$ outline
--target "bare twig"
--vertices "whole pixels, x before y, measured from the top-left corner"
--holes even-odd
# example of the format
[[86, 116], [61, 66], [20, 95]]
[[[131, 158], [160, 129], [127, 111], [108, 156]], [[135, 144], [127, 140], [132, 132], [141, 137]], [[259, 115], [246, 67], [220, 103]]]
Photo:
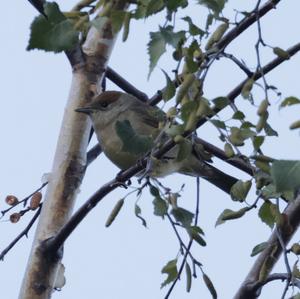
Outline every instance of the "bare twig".
[[122, 77], [110, 67], [107, 67], [106, 72], [106, 77], [118, 86], [124, 90], [124, 91], [133, 95], [142, 101], [146, 102], [147, 100], [148, 102], [148, 97], [146, 94], [139, 90], [126, 80]]
[[84, 8], [87, 7], [89, 7], [92, 3], [96, 1], [97, 0], [82, 0], [80, 1], [73, 7], [71, 11], [79, 11]]
[[234, 55], [223, 52], [222, 54], [221, 52], [221, 56], [225, 57], [231, 60], [249, 77], [247, 78], [251, 78], [253, 74], [253, 72], [249, 70], [249, 68], [243, 63], [234, 56]]
[[12, 209], [19, 205], [19, 204], [24, 203], [25, 206], [26, 204], [26, 202], [36, 193], [43, 189], [48, 183], [49, 182], [46, 182], [42, 184], [39, 188], [34, 191], [29, 195], [25, 197], [25, 198], [21, 200], [16, 204], [12, 206], [5, 210], [3, 210], [1, 211], [2, 217], [1, 215], [0, 219], [8, 212]]
[[[195, 262], [196, 260], [191, 255], [190, 251], [193, 241], [192, 237], [186, 247], [184, 244], [185, 253], [178, 271], [177, 275], [175, 279], [172, 283], [169, 289], [164, 298], [164, 299], [168, 299], [171, 294], [181, 275], [184, 267], [185, 266], [188, 255], [190, 256], [193, 263], [194, 273], [195, 276]], [[196, 206], [195, 213], [194, 226], [197, 226], [198, 222], [199, 209], [200, 199], [200, 180], [198, 176], [196, 179]], [[201, 263], [197, 262], [198, 266], [199, 265]]]
[[3, 260], [5, 255], [12, 249], [21, 238], [25, 236], [27, 237], [27, 235], [30, 229], [39, 216], [41, 209], [41, 205], [42, 207], [41, 203], [40, 206], [31, 220], [23, 231], [0, 253], [0, 260]]

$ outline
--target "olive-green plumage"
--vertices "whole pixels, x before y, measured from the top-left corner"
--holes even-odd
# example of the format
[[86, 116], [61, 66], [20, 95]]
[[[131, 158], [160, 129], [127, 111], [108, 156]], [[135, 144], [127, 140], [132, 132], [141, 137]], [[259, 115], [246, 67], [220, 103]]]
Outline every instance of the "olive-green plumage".
[[[121, 169], [125, 169], [135, 164], [145, 153], [135, 153], [124, 150], [123, 142], [116, 131], [117, 122], [129, 121], [132, 128], [137, 135], [145, 136], [149, 137], [153, 140], [153, 144], [156, 144], [158, 138], [160, 142], [166, 141], [168, 137], [159, 127], [159, 122], [165, 117], [163, 112], [159, 108], [150, 106], [146, 103], [142, 102], [133, 96], [125, 93], [114, 91], [106, 91], [97, 96], [92, 103], [84, 107], [77, 109], [76, 111], [85, 113], [89, 115], [92, 121], [95, 132], [105, 154], [111, 161]], [[160, 159], [153, 161], [150, 171], [150, 176], [157, 177], [162, 177], [170, 174], [176, 172], [193, 176], [198, 176], [207, 180], [224, 191], [229, 193], [232, 186], [237, 180], [237, 179], [226, 174], [217, 169], [203, 160], [201, 152], [193, 152], [181, 161], [176, 160], [179, 148], [175, 146]]]

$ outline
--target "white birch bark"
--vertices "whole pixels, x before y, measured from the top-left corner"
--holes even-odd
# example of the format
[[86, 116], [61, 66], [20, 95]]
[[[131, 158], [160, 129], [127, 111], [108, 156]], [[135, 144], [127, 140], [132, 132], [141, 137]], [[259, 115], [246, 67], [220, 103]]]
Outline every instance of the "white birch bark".
[[[108, 20], [103, 26], [102, 30], [91, 28], [82, 49], [85, 59], [77, 65], [73, 66], [73, 77], [68, 100], [66, 106], [53, 163], [52, 170], [39, 221], [37, 227], [31, 251], [19, 296], [19, 299], [43, 299], [50, 298], [53, 291], [56, 275], [59, 268], [61, 256], [55, 253], [45, 253], [43, 241], [54, 236], [68, 220], [71, 214], [79, 187], [85, 172], [86, 153], [91, 126], [89, 119], [84, 115], [73, 111], [77, 108], [87, 103], [98, 90], [97, 86], [101, 81], [116, 38], [112, 33], [111, 25]], [[118, 4], [118, 8], [125, 7], [124, 2], [120, 0]]]

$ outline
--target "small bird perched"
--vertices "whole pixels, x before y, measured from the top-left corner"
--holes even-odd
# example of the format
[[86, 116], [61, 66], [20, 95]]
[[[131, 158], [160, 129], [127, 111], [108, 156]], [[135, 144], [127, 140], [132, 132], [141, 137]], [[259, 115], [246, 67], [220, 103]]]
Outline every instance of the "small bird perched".
[[[161, 141], [166, 141], [168, 136], [159, 125], [160, 121], [166, 117], [163, 111], [156, 107], [153, 107], [129, 94], [116, 91], [106, 91], [97, 96], [92, 102], [84, 107], [76, 109], [77, 112], [85, 113], [91, 118], [93, 127], [103, 151], [110, 160], [122, 170], [128, 168], [133, 165]], [[177, 172], [188, 175], [201, 177], [228, 193], [233, 185], [237, 182], [236, 178], [226, 174], [209, 164], [202, 158], [202, 154], [194, 147], [190, 154], [185, 158], [179, 161], [177, 158], [179, 149], [178, 144], [170, 150], [159, 160], [154, 159], [152, 162], [149, 175], [153, 177], [162, 177]], [[123, 140], [127, 137], [119, 132], [125, 127], [131, 133], [129, 137], [136, 136], [151, 146], [148, 147], [142, 146], [142, 150], [135, 150], [134, 143], [130, 148], [130, 140]], [[193, 142], [189, 139], [188, 142]]]

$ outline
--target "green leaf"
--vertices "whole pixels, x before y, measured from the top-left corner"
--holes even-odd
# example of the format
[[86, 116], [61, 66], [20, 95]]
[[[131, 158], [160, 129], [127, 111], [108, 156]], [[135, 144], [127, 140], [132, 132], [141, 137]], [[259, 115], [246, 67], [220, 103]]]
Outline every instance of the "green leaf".
[[153, 201], [154, 209], [154, 215], [164, 217], [166, 214], [168, 210], [168, 206], [165, 200], [163, 200], [160, 196], [156, 196]]
[[141, 215], [141, 208], [136, 204], [135, 203], [135, 208], [134, 213], [135, 211], [135, 216], [141, 220], [142, 221], [142, 225], [145, 227], [147, 227], [147, 225], [146, 221]]
[[273, 180], [273, 182], [276, 188], [276, 191], [280, 192], [289, 191], [296, 191], [300, 186], [300, 161], [286, 160], [277, 160], [272, 163], [271, 170], [271, 176]]
[[215, 127], [220, 128], [225, 130], [226, 128], [226, 126], [224, 122], [219, 120], [213, 119], [210, 120], [210, 121]]
[[190, 114], [196, 110], [197, 108], [197, 103], [194, 101], [189, 101], [185, 103], [184, 103], [181, 108], [181, 119], [186, 123], [188, 121]]
[[166, 50], [166, 43], [161, 33], [162, 32], [150, 32], [150, 40], [148, 44], [148, 53], [150, 57], [150, 65], [149, 69], [148, 78], [148, 80], [150, 76], [158, 61], [161, 56]]
[[182, 161], [188, 157], [191, 154], [192, 150], [192, 144], [189, 140], [185, 139], [183, 141], [178, 144], [179, 149], [177, 154], [176, 161], [178, 162]]
[[163, 70], [161, 71], [164, 73], [166, 80], [166, 86], [163, 90], [162, 96], [165, 101], [167, 101], [174, 97], [174, 96], [176, 92], [176, 88], [174, 83], [170, 78], [167, 73]]
[[220, 110], [224, 108], [228, 105], [229, 105], [230, 102], [228, 98], [226, 97], [218, 97], [212, 100], [216, 107], [216, 108], [220, 109]]
[[244, 141], [249, 138], [253, 137], [256, 135], [255, 132], [254, 132], [249, 129], [239, 128], [235, 127], [231, 127], [230, 130], [229, 140], [230, 140], [232, 144], [236, 146], [240, 146], [244, 145]]
[[276, 132], [267, 122], [264, 127], [264, 129], [267, 135], [270, 136], [278, 136], [277, 130]]
[[198, 3], [205, 6], [211, 10], [216, 14], [218, 15], [223, 9], [225, 5], [225, 2], [227, 2], [227, 0], [198, 0]]
[[189, 33], [193, 36], [199, 35], [202, 36], [205, 34], [205, 31], [202, 30], [192, 22], [192, 20], [189, 16], [185, 16], [187, 17], [181, 18], [188, 23], [189, 27]]
[[[126, 12], [122, 10], [113, 10], [110, 17], [112, 26], [113, 32], [116, 33], [120, 31], [123, 25], [125, 18]], [[108, 19], [107, 17], [103, 16], [104, 17], [99, 17], [94, 20], [93, 23], [99, 19], [104, 19], [102, 20]], [[96, 26], [96, 27], [98, 30], [102, 30], [103, 26], [102, 27], [100, 22], [100, 26]]]
[[232, 119], [234, 119], [241, 120], [245, 118], [245, 114], [241, 111], [237, 111], [233, 114]]
[[156, 196], [154, 197], [159, 196], [160, 196], [159, 189], [156, 187], [152, 185], [150, 187], [150, 191], [151, 195]]
[[48, 20], [43, 16], [36, 17], [31, 25], [31, 32], [28, 47], [27, 45], [27, 50], [38, 49], [46, 51], [51, 51], [56, 53], [72, 49], [77, 45], [79, 36], [79, 32], [75, 30], [72, 22], [65, 17], [59, 9], [59, 6], [54, 2], [50, 3], [45, 3], [44, 7], [46, 15], [48, 16]]
[[230, 193], [232, 200], [237, 201], [243, 202], [245, 200], [250, 189], [252, 184], [250, 180], [245, 182], [238, 180], [232, 187]]
[[263, 143], [265, 138], [263, 137], [265, 136], [255, 136], [253, 139], [253, 144], [254, 148], [256, 151], [260, 148]]
[[291, 106], [296, 104], [300, 104], [300, 99], [296, 98], [298, 97], [291, 96], [286, 98], [285, 98], [280, 105], [280, 108], [288, 106]]
[[234, 211], [230, 209], [225, 209], [219, 216], [216, 222], [215, 226], [225, 223], [225, 221], [230, 220], [241, 218], [249, 209], [246, 207], [247, 208], [243, 208], [237, 211]]
[[215, 288], [210, 278], [204, 273], [203, 273], [202, 277], [208, 289], [211, 294], [213, 299], [217, 299], [217, 293]]
[[177, 207], [172, 209], [171, 213], [177, 221], [181, 223], [183, 227], [190, 227], [194, 216], [194, 214], [189, 211], [185, 209], [180, 207]]
[[247, 129], [252, 127], [253, 129], [255, 126], [255, 125], [248, 121], [247, 121], [243, 122], [243, 124], [241, 125], [241, 129]]
[[170, 11], [177, 11], [177, 9], [181, 7], [181, 8], [185, 8], [188, 4], [188, 1], [186, 0], [165, 0], [167, 9]]
[[144, 153], [144, 154], [151, 149], [153, 145], [153, 141], [151, 137], [142, 135], [139, 135], [135, 132], [130, 123], [128, 119], [123, 121], [117, 121], [115, 127], [117, 135], [119, 136], [123, 144], [122, 147], [122, 151], [138, 155], [142, 153]]
[[262, 198], [267, 199], [275, 198], [279, 198], [281, 195], [281, 193], [276, 191], [276, 189], [274, 184], [269, 184], [263, 188], [262, 193]]
[[263, 242], [257, 245], [253, 248], [250, 256], [252, 257], [258, 254], [264, 250], [266, 247], [267, 249], [268, 243], [269, 242]]
[[274, 214], [271, 209], [272, 209], [272, 205], [275, 206], [269, 201], [265, 201], [263, 205], [260, 208], [258, 214], [262, 221], [263, 222], [268, 225], [271, 229], [273, 228], [276, 220]]
[[173, 29], [174, 29], [173, 26], [168, 26], [166, 27], [160, 27], [160, 31], [162, 36], [167, 44], [171, 45], [172, 47], [176, 49], [179, 43], [185, 40], [185, 31], [174, 32]]
[[164, 9], [165, 5], [163, 0], [150, 0], [149, 4], [147, 6], [145, 17], [147, 17], [153, 14], [155, 14]]
[[165, 281], [161, 284], [161, 288], [165, 287], [166, 285], [170, 283], [176, 279], [178, 274], [177, 265], [177, 259], [175, 259], [170, 261], [162, 268], [161, 272], [167, 274], [167, 277]]
[[[203, 234], [203, 232], [200, 228], [196, 226], [192, 226], [187, 229], [189, 234], [191, 238], [192, 239], [196, 241], [200, 246], [206, 246], [206, 242], [205, 241], [201, 236], [200, 234]], [[199, 230], [199, 228], [200, 229], [200, 233]]]

